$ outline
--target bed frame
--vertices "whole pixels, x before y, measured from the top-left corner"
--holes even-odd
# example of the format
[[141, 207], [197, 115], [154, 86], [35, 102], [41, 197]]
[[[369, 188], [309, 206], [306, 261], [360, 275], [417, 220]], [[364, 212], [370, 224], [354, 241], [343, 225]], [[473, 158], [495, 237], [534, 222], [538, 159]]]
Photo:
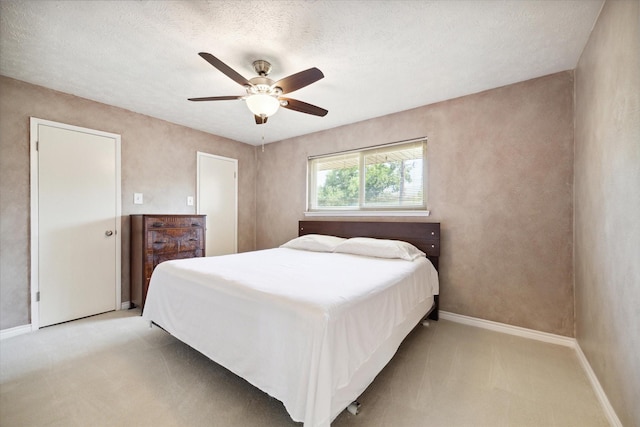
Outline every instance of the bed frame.
[[[372, 222], [350, 221], [299, 221], [298, 236], [309, 234], [319, 234], [330, 235], [347, 238], [356, 237], [367, 237], [402, 240], [412, 244], [425, 253], [436, 269], [439, 271], [440, 239], [440, 223], [412, 222]], [[434, 305], [425, 317], [438, 321], [439, 298], [437, 294], [434, 298]]]

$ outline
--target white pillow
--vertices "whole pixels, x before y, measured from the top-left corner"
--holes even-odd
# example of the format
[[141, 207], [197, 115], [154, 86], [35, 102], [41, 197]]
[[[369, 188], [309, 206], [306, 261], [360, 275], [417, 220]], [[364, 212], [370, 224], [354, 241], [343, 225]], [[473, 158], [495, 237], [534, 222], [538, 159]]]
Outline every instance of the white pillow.
[[424, 257], [427, 255], [411, 244], [407, 242], [396, 240], [379, 239], [371, 238], [357, 237], [346, 240], [335, 248], [334, 252], [384, 258], [395, 258], [412, 261], [420, 257]]
[[308, 234], [295, 238], [280, 246], [282, 248], [287, 248], [311, 251], [320, 252], [333, 252], [336, 246], [348, 239], [328, 235]]

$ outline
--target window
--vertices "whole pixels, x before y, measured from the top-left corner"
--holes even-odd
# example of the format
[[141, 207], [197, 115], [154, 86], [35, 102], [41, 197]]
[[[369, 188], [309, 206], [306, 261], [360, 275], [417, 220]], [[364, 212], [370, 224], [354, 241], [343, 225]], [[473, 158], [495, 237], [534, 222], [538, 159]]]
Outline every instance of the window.
[[355, 211], [426, 210], [426, 138], [413, 141], [391, 144], [366, 149], [309, 158], [308, 166], [309, 176], [309, 211]]

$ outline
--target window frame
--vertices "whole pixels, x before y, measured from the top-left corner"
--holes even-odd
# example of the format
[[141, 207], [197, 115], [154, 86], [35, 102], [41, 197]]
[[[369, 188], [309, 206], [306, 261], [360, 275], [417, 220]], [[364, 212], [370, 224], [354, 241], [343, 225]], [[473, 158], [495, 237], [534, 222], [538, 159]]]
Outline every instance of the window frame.
[[[428, 140], [426, 136], [418, 138], [356, 149], [319, 155], [309, 156], [307, 160], [307, 188], [305, 216], [428, 216]], [[422, 204], [418, 206], [404, 206], [400, 205], [390, 206], [365, 206], [365, 159], [366, 155], [376, 151], [389, 149], [395, 146], [418, 144], [422, 144], [423, 155], [422, 160]], [[317, 207], [317, 171], [315, 167], [317, 159], [346, 156], [358, 155], [359, 190], [358, 206], [330, 207]]]

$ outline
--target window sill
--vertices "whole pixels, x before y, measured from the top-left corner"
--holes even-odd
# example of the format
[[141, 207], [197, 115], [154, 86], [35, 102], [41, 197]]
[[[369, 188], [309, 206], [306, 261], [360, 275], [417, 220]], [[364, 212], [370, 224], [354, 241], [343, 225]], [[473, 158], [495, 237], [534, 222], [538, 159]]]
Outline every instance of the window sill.
[[346, 211], [304, 211], [304, 217], [425, 217], [430, 215], [430, 210], [418, 210], [396, 211]]

